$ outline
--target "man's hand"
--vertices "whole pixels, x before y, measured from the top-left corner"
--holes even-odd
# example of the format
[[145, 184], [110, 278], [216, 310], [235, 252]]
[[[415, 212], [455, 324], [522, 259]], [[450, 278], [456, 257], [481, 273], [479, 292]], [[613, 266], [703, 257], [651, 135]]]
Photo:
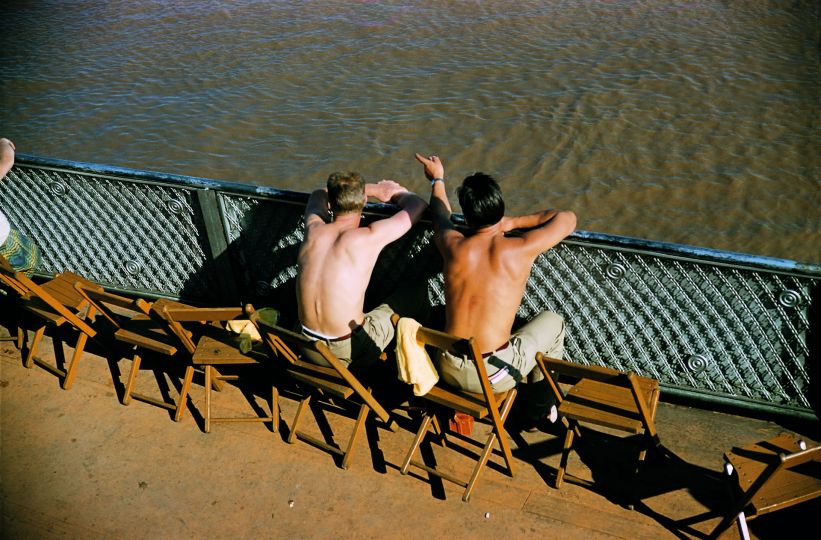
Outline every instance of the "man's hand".
[[418, 161], [423, 164], [425, 176], [430, 180], [437, 178], [444, 178], [444, 167], [439, 157], [434, 155], [432, 155], [427, 158], [416, 152], [415, 156]]
[[365, 191], [367, 197], [373, 197], [384, 203], [390, 202], [393, 197], [398, 194], [407, 192], [408, 190], [395, 181], [384, 179], [375, 184], [366, 184]]

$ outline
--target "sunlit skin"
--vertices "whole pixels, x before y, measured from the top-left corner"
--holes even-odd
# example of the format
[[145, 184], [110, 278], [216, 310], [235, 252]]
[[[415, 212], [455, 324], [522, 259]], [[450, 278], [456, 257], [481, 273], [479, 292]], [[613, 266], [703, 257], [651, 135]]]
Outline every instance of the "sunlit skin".
[[400, 210], [391, 217], [375, 221], [367, 226], [360, 226], [361, 212], [340, 213], [332, 217], [329, 207], [327, 190], [321, 188], [311, 194], [304, 217], [306, 234], [298, 256], [298, 269], [297, 290], [299, 317], [304, 326], [328, 336], [342, 336], [363, 323], [365, 315], [363, 311], [365, 293], [378, 256], [384, 247], [404, 235], [421, 217], [427, 207], [427, 202], [392, 180], [383, 180], [375, 184], [366, 184], [364, 205], [368, 198], [399, 205]]
[[[505, 216], [495, 224], [473, 230], [466, 235], [456, 229], [450, 219], [452, 213], [444, 182], [435, 182], [431, 193], [430, 206], [435, 232], [434, 240], [444, 260], [444, 276], [446, 307], [446, 331], [460, 337], [475, 337], [480, 351], [494, 351], [509, 340], [516, 314], [522, 299], [531, 268], [537, 256], [555, 246], [576, 228], [576, 216], [572, 211], [546, 210], [522, 216]], [[444, 178], [444, 166], [437, 156], [423, 156], [417, 153], [415, 158], [423, 165], [427, 179]], [[505, 234], [516, 229], [527, 229], [521, 235], [509, 236]]]
[[9, 170], [13, 167], [16, 148], [12, 141], [6, 138], [0, 138], [0, 180], [9, 172]]

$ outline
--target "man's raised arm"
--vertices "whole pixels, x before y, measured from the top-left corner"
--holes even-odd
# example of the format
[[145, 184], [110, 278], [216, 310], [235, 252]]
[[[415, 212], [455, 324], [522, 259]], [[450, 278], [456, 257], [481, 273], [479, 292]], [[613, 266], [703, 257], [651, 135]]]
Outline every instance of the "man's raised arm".
[[527, 229], [520, 237], [525, 240], [526, 247], [537, 254], [552, 248], [575, 230], [577, 220], [574, 212], [567, 210], [546, 210], [542, 212], [516, 217], [504, 217], [502, 221], [502, 229], [504, 233], [516, 229]]
[[366, 196], [373, 197], [382, 202], [389, 202], [398, 206], [402, 209], [389, 218], [372, 222], [369, 228], [373, 231], [383, 236], [385, 241], [389, 243], [404, 235], [412, 226], [420, 220], [427, 207], [427, 203], [417, 195], [410, 192], [398, 183], [392, 180], [383, 180], [375, 184], [366, 184], [365, 189]]
[[416, 152], [415, 156], [418, 161], [423, 164], [425, 176], [431, 181], [432, 185], [431, 197], [429, 203], [435, 232], [439, 232], [450, 229], [455, 229], [450, 219], [452, 213], [444, 183], [444, 168], [443, 164], [438, 156], [433, 155], [427, 158]]
[[316, 223], [326, 223], [330, 221], [330, 214], [327, 190], [324, 188], [313, 191], [309, 198], [304, 215], [304, 221], [306, 226]]

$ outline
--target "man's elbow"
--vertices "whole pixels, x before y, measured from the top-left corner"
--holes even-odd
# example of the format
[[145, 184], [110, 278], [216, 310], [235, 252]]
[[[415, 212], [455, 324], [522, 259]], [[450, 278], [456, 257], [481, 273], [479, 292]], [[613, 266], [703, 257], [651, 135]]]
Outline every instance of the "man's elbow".
[[428, 208], [428, 203], [416, 195], [409, 195], [401, 200], [401, 206], [410, 216], [413, 223], [417, 223], [422, 217]]

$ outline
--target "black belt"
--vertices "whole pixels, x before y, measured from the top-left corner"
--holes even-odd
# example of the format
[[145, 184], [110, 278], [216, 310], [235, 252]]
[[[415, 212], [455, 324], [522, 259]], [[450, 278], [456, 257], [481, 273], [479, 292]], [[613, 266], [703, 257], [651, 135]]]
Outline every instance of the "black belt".
[[490, 352], [484, 353], [482, 353], [482, 358], [486, 358], [496, 353], [506, 349], [510, 344], [509, 340], [501, 346], [495, 350]]

